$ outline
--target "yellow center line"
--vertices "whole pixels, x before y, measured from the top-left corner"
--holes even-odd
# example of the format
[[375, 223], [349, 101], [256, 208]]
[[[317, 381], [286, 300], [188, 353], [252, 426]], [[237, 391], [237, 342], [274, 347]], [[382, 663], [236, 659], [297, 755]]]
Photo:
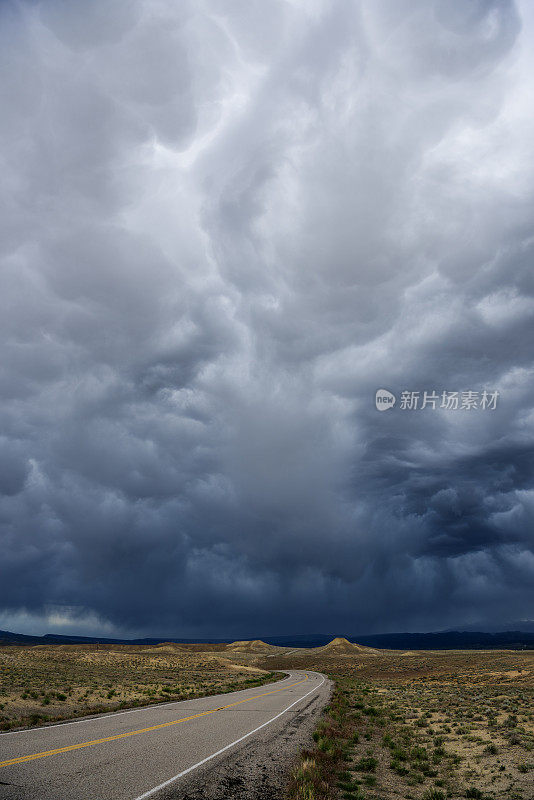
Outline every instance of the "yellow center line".
[[187, 717], [132, 731], [89, 741], [83, 743], [70, 745], [65, 747], [10, 759], [0, 762], [1, 767], [22, 763], [87, 747], [121, 739], [140, 734], [161, 729], [175, 725], [194, 719], [228, 709], [241, 704], [285, 690], [308, 680], [309, 676], [306, 674], [305, 678], [287, 686], [248, 698], [234, 702], [225, 706], [198, 713]]

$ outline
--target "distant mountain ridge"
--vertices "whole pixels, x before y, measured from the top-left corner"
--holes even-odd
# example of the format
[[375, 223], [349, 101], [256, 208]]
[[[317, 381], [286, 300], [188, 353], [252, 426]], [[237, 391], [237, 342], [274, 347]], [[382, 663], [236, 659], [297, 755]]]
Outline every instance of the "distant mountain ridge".
[[[517, 630], [497, 632], [463, 631], [446, 631], [423, 633], [411, 633], [379, 634], [337, 637], [365, 647], [384, 649], [415, 650], [475, 649], [534, 649], [534, 632]], [[195, 644], [210, 642], [216, 644], [233, 643], [235, 638], [216, 638], [206, 637], [202, 639], [162, 637], [126, 639], [99, 637], [69, 636], [54, 634], [47, 634], [43, 636], [33, 636], [0, 630], [0, 645], [15, 645], [80, 644], [157, 645], [162, 643]], [[326, 646], [335, 638], [331, 635], [319, 634], [299, 634], [292, 636], [265, 636], [259, 638], [268, 645], [309, 648]], [[251, 640], [242, 640], [249, 642], [259, 637], [251, 637]]]
[[506, 631], [493, 633], [470, 631], [447, 631], [445, 632], [382, 634], [357, 637], [357, 643], [382, 649], [417, 650], [478, 649], [534, 649], [534, 633], [519, 631]]

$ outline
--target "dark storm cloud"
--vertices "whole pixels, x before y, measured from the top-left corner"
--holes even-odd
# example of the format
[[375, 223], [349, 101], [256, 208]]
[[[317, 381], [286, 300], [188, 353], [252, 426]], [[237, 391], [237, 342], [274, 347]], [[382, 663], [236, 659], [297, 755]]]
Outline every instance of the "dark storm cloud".
[[[529, 616], [534, 564], [532, 533], [532, 333], [533, 329], [531, 51], [534, 21], [531, 7], [502, 0], [338, 2], [173, 2], [41, 0], [0, 5], [0, 84], [2, 312], [0, 502], [2, 548], [1, 627], [190, 635], [407, 629]], [[375, 411], [373, 394], [378, 390], [500, 391], [495, 411]]]

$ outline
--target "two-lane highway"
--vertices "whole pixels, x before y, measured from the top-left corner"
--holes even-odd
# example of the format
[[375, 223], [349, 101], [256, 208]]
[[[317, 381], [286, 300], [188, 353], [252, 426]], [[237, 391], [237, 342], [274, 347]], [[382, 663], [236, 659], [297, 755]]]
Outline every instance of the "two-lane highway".
[[168, 797], [180, 797], [180, 786], [195, 772], [200, 780], [209, 782], [209, 770], [245, 744], [258, 750], [256, 761], [260, 763], [265, 731], [282, 736], [288, 724], [294, 725], [300, 711], [313, 705], [315, 717], [329, 697], [329, 685], [324, 676], [313, 672], [291, 671], [283, 681], [238, 692], [179, 702], [174, 702], [61, 724], [0, 735], [0, 800], [143, 800], [150, 797], [159, 800]]

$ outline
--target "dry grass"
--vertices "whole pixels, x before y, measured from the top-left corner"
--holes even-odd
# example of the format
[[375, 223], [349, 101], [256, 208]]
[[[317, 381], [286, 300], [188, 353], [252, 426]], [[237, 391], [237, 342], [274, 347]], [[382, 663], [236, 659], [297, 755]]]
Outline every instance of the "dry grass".
[[[513, 800], [532, 800], [534, 793], [534, 651], [463, 651], [404, 653], [391, 651], [341, 654], [318, 650], [294, 654], [286, 659], [272, 659], [274, 667], [292, 659], [295, 667], [307, 667], [329, 673], [337, 684], [333, 702], [316, 734], [317, 746], [304, 754], [303, 763], [314, 763], [314, 768], [302, 771], [302, 763], [297, 769], [290, 788], [290, 797], [323, 800], [341, 797], [356, 800], [441, 800], [448, 798], [485, 798]], [[321, 731], [328, 728], [333, 741], [325, 744]], [[325, 758], [324, 752], [335, 745], [338, 755]]]
[[91, 714], [173, 700], [177, 700], [241, 689], [275, 680], [280, 676], [246, 662], [254, 658], [254, 653], [237, 655], [224, 645], [179, 645], [166, 644], [158, 647], [107, 645], [59, 645], [24, 647], [9, 646], [0, 648], [0, 731]]

